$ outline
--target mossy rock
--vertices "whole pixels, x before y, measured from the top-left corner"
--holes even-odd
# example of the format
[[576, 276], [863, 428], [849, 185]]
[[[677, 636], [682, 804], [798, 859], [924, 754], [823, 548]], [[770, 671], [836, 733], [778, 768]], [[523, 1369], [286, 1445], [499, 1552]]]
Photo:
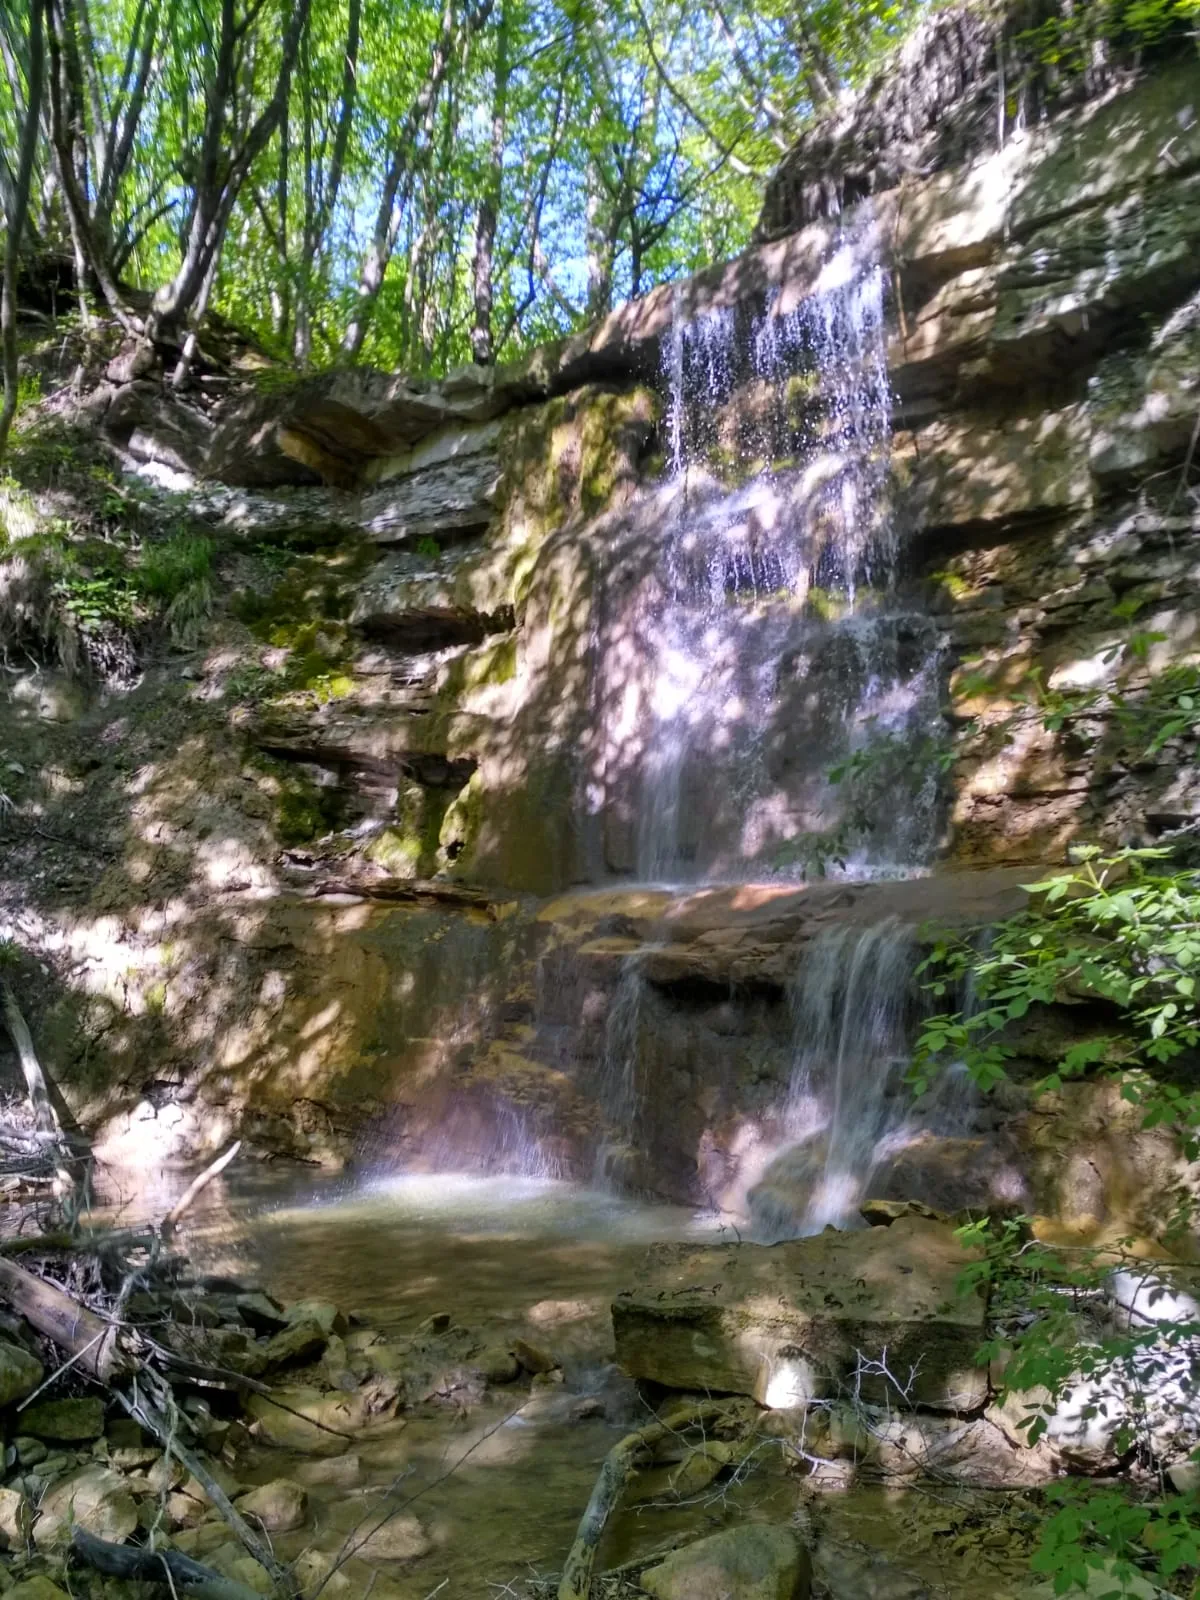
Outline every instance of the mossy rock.
[[85, 1397], [45, 1401], [29, 1408], [22, 1415], [22, 1432], [41, 1440], [60, 1442], [81, 1442], [99, 1438], [104, 1432], [105, 1406], [99, 1397]]

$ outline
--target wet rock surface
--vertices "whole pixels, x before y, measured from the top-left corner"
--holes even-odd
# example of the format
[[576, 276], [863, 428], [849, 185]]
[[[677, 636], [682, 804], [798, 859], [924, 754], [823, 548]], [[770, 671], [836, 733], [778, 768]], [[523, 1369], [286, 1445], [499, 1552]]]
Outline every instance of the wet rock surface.
[[641, 1573], [640, 1586], [658, 1600], [721, 1600], [735, 1594], [739, 1600], [808, 1600], [812, 1588], [809, 1557], [791, 1529], [753, 1524], [709, 1537], [670, 1555], [664, 1563]]
[[909, 1389], [913, 1404], [967, 1413], [984, 1403], [987, 1377], [974, 1365], [985, 1313], [980, 1295], [959, 1293], [957, 1281], [969, 1258], [947, 1226], [909, 1215], [887, 1229], [847, 1234], [828, 1232], [811, 1239], [770, 1246], [662, 1247], [651, 1253], [644, 1283], [613, 1303], [617, 1359], [632, 1376], [684, 1389], [747, 1394], [769, 1406], [787, 1407], [857, 1389], [868, 1398], [885, 1395], [890, 1383], [879, 1369], [881, 1361]]

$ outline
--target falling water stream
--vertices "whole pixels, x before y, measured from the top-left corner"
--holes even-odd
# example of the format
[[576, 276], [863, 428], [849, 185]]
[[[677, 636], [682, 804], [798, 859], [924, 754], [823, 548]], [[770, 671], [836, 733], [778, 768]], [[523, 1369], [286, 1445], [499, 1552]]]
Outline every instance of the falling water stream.
[[[674, 324], [662, 354], [668, 484], [654, 511], [659, 529], [651, 568], [635, 602], [643, 700], [634, 870], [642, 882], [690, 883], [803, 873], [844, 809], [827, 778], [830, 767], [875, 740], [916, 747], [937, 725], [939, 643], [935, 629], [896, 604], [898, 545], [887, 501], [890, 408], [883, 309], [883, 273], [870, 214], [849, 227], [809, 295], [787, 312], [772, 304], [755, 320], [728, 309]], [[911, 871], [929, 859], [936, 811], [916, 770], [890, 784], [886, 805], [861, 821], [853, 848], [835, 850], [838, 869], [857, 877]], [[623, 649], [606, 669], [613, 676], [629, 675]]]

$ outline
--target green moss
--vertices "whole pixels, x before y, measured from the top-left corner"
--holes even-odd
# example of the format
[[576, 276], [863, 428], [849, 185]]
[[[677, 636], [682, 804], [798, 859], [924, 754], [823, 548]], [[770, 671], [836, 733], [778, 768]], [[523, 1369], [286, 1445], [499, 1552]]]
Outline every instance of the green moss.
[[943, 570], [931, 574], [931, 579], [955, 602], [962, 602], [974, 592], [973, 587], [965, 577], [950, 570]]
[[480, 646], [458, 656], [448, 663], [439, 690], [439, 696], [447, 705], [457, 703], [463, 695], [481, 688], [503, 684], [512, 680], [517, 672], [517, 638], [515, 632], [490, 639]]
[[413, 877], [421, 875], [422, 845], [420, 839], [396, 829], [387, 828], [372, 841], [364, 852], [365, 857], [396, 877]]
[[257, 751], [249, 758], [248, 766], [261, 775], [273, 803], [275, 832], [284, 845], [303, 844], [338, 829], [344, 822], [344, 796], [338, 787], [320, 785], [302, 768], [290, 762]]
[[458, 863], [465, 869], [478, 837], [484, 815], [484, 792], [482, 774], [477, 769], [468, 782], [448, 804], [440, 824], [438, 842], [440, 851], [447, 860]]
[[847, 614], [849, 608], [846, 596], [815, 585], [806, 592], [805, 610], [820, 620], [830, 622], [838, 620]]

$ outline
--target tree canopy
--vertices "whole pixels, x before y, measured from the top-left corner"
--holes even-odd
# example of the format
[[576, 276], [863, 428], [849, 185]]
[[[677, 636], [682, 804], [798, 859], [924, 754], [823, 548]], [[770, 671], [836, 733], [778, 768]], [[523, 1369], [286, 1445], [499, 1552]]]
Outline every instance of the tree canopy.
[[616, 301], [739, 249], [750, 235], [765, 177], [805, 121], [860, 78], [918, 7], [910, 0], [715, 1], [701, 8], [664, 0], [298, 0], [0, 0], [0, 200], [11, 237], [27, 194], [23, 256], [60, 284], [77, 276], [93, 297], [130, 324], [192, 323], [209, 307], [221, 310], [279, 354], [305, 365], [360, 358], [425, 373], [468, 359], [497, 360], [606, 310]]
[[[18, 268], [104, 304], [130, 331], [155, 337], [164, 326], [186, 341], [207, 309], [219, 309], [278, 356], [308, 368], [351, 359], [433, 374], [464, 360], [498, 361], [605, 312], [617, 301], [738, 251], [752, 231], [765, 178], [803, 128], [866, 78], [926, 7], [925, 0], [682, 0], [252, 0], [0, 0], [0, 193], [14, 281]], [[1150, 38], [1181, 16], [1194, 16], [1200, 0], [1098, 0], [1091, 6], [1051, 6], [1040, 48], [1066, 61], [1096, 27]]]

